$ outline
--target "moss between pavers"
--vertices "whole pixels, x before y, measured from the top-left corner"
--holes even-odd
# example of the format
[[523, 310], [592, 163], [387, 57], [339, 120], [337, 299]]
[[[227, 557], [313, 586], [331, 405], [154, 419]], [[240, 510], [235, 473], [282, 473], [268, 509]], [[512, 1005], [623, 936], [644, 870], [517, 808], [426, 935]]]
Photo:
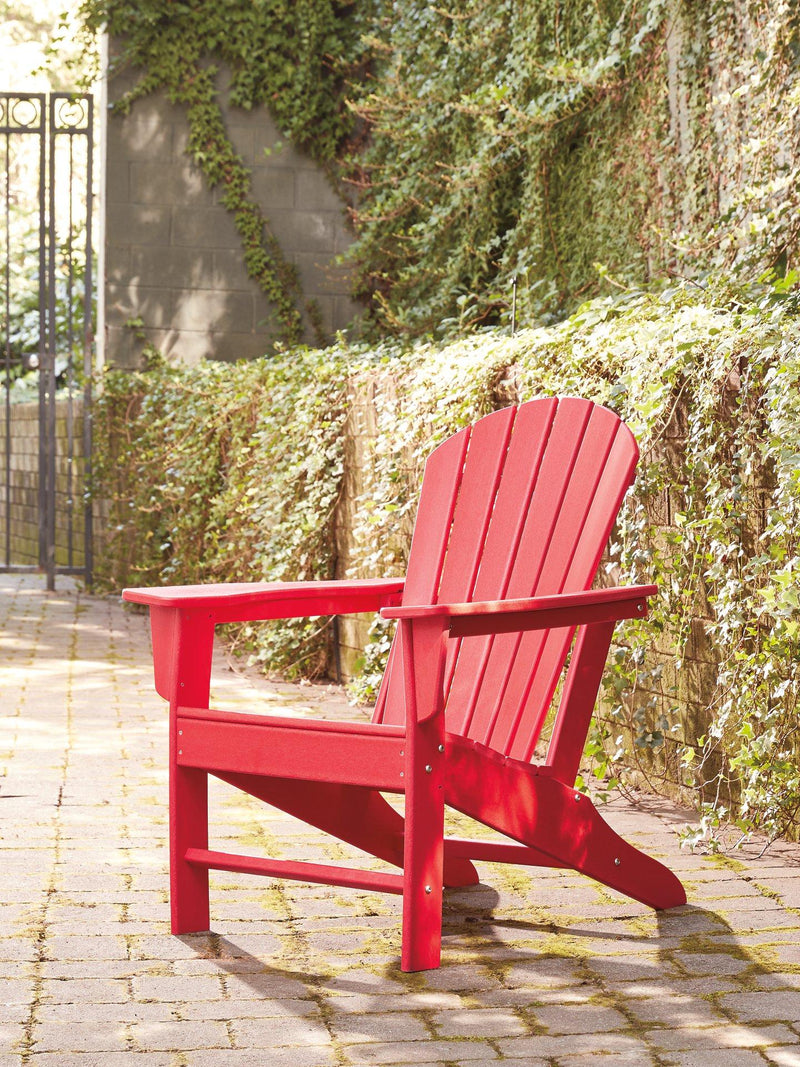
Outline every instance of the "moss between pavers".
[[727, 854], [721, 853], [711, 853], [704, 857], [705, 862], [714, 867], [729, 870], [736, 873], [746, 872], [748, 868], [746, 864]]
[[791, 913], [800, 917], [800, 908], [792, 906], [786, 904], [780, 892], [770, 887], [758, 882], [752, 878], [745, 879], [758, 890], [761, 895], [776, 902], [785, 911]]

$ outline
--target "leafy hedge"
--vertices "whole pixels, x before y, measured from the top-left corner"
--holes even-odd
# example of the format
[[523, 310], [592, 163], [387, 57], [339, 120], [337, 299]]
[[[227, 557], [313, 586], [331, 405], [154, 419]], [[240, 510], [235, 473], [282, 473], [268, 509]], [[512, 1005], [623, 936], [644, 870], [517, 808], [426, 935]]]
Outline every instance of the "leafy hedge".
[[[277, 359], [235, 364], [204, 363], [195, 367], [171, 367], [157, 360], [147, 371], [134, 374], [107, 370], [96, 412], [96, 492], [108, 510], [96, 571], [100, 587], [215, 581], [331, 578], [334, 566], [333, 516], [342, 472], [342, 427], [345, 414], [344, 379], [341, 359], [334, 353], [298, 349]], [[237, 638], [273, 668], [314, 675], [325, 667], [325, 646], [315, 626], [302, 621], [260, 630], [257, 640], [250, 627], [238, 631]]]
[[[634, 769], [658, 788], [691, 789], [706, 807], [704, 833], [732, 811], [744, 829], [796, 834], [800, 825], [800, 747], [798, 743], [800, 596], [800, 333], [792, 294], [779, 285], [748, 305], [739, 295], [682, 286], [657, 294], [634, 291], [589, 303], [559, 325], [519, 332], [485, 331], [451, 343], [295, 350], [252, 364], [155, 369], [133, 376], [107, 374], [99, 421], [104, 439], [98, 491], [110, 504], [104, 560], [106, 583], [328, 577], [337, 574], [336, 510], [346, 461], [343, 432], [354, 381], [373, 391], [377, 427], [350, 552], [355, 573], [403, 572], [422, 462], [435, 442], [482, 413], [517, 399], [552, 393], [584, 395], [613, 407], [629, 422], [643, 449], [638, 478], [619, 522], [607, 562], [606, 581], [655, 580], [660, 588], [648, 620], [622, 626], [606, 677], [606, 701], [589, 743], [597, 777], [612, 781]], [[323, 621], [239, 634], [267, 668], [313, 673], [323, 669], [329, 636]], [[388, 641], [376, 630], [361, 688], [368, 692]]]

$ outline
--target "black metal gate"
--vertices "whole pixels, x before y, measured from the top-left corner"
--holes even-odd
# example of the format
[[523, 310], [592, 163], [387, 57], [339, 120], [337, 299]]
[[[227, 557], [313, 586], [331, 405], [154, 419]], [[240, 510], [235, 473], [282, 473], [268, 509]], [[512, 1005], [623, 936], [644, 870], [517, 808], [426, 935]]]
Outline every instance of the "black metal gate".
[[47, 588], [54, 589], [56, 573], [79, 574], [90, 584], [92, 569], [92, 512], [88, 489], [91, 470], [91, 383], [93, 352], [92, 207], [93, 103], [90, 95], [61, 93], [42, 94], [1, 92], [0, 97], [0, 130], [4, 197], [0, 264], [2, 271], [3, 430], [0, 439], [3, 468], [0, 477], [0, 571], [39, 570], [47, 575]]

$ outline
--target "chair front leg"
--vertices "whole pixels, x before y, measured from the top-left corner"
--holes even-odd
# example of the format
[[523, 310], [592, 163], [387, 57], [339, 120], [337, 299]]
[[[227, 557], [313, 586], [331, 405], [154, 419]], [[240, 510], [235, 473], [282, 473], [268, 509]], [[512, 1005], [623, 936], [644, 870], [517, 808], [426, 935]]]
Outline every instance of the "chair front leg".
[[190, 864], [184, 859], [188, 847], [208, 849], [208, 776], [206, 771], [181, 767], [170, 760], [169, 807], [170, 833], [170, 896], [171, 930], [173, 934], [207, 931], [210, 927], [209, 876], [208, 868]]
[[177, 727], [178, 711], [181, 707], [208, 707], [214, 626], [207, 613], [185, 612], [180, 609], [151, 608], [152, 633], [156, 663], [169, 662], [168, 674], [164, 673], [164, 683], [170, 703], [169, 754], [170, 893], [171, 929], [174, 934], [204, 931], [210, 927], [208, 869], [188, 863], [185, 858], [188, 847], [208, 849], [208, 776], [205, 770], [181, 766], [181, 739]]
[[444, 837], [444, 716], [441, 684], [444, 660], [444, 628], [441, 620], [402, 621], [401, 641], [406, 699], [406, 728], [405, 769], [406, 789], [401, 970], [406, 972], [439, 967], [441, 950]]

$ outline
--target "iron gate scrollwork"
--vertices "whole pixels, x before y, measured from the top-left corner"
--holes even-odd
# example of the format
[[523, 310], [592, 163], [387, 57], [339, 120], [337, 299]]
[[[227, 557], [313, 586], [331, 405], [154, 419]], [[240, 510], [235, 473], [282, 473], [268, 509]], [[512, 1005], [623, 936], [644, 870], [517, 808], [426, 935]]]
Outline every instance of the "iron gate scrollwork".
[[90, 584], [92, 568], [92, 512], [88, 489], [91, 470], [91, 383], [93, 355], [93, 276], [92, 263], [93, 101], [89, 94], [4, 92], [0, 94], [0, 135], [3, 147], [4, 200], [2, 250], [2, 345], [4, 410], [2, 492], [0, 496], [1, 571], [43, 570], [51, 590], [57, 573], [81, 574]]

